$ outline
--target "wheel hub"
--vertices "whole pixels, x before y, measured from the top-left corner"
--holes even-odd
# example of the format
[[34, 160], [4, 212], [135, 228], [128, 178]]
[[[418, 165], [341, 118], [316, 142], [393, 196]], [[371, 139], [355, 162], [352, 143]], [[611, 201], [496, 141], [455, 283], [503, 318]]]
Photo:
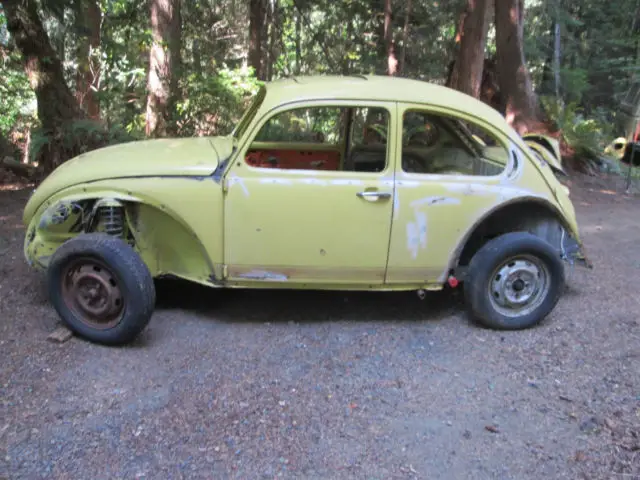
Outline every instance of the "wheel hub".
[[494, 273], [490, 286], [490, 295], [495, 307], [503, 314], [513, 316], [525, 315], [538, 306], [544, 299], [548, 291], [549, 285], [547, 268], [539, 259], [531, 257], [518, 257], [503, 263]]
[[92, 260], [84, 260], [75, 263], [68, 268], [64, 275], [63, 296], [64, 300], [68, 307], [75, 312], [83, 322], [94, 328], [104, 329], [113, 327], [121, 320], [123, 312], [123, 302], [121, 290], [115, 277], [107, 267], [100, 262]]

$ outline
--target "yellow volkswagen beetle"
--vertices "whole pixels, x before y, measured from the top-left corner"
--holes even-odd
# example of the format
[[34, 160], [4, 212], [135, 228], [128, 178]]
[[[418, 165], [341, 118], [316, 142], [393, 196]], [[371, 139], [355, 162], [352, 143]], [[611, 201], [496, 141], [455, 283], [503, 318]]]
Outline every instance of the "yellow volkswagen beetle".
[[515, 329], [531, 327], [552, 312], [564, 288], [564, 262], [585, 261], [574, 210], [568, 191], [553, 173], [561, 169], [557, 150], [540, 136], [524, 142], [497, 111], [469, 96], [441, 86], [415, 80], [371, 76], [281, 79], [263, 86], [233, 132], [227, 136], [139, 141], [95, 150], [64, 163], [46, 178], [28, 201], [23, 215], [27, 231], [23, 250], [29, 263], [47, 271], [51, 302], [64, 322], [76, 333], [92, 341], [111, 345], [129, 342], [148, 325], [155, 305], [154, 277], [175, 276], [215, 288], [267, 288], [395, 291], [400, 290], [437, 290], [462, 283], [471, 316], [490, 328]]

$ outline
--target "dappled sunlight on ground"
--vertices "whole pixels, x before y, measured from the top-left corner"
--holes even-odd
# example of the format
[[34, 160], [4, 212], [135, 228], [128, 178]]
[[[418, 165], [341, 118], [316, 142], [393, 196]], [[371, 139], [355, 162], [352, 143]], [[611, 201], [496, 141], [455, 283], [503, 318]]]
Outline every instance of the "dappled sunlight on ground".
[[36, 184], [14, 183], [10, 183], [6, 184], [0, 184], [0, 191], [17, 191], [29, 188], [33, 188]]
[[631, 289], [640, 281], [640, 199], [607, 193], [616, 188], [592, 184], [571, 190], [588, 255], [596, 269], [568, 268], [568, 287], [552, 315], [535, 328], [511, 333], [480, 328], [467, 319], [460, 290], [429, 294], [423, 302], [412, 293], [301, 292], [279, 291], [217, 291], [175, 280], [156, 281], [157, 305], [150, 325], [135, 343], [125, 348], [106, 348], [75, 337], [60, 346], [45, 341], [59, 320], [48, 299], [46, 276], [29, 268], [23, 258], [19, 219], [29, 191], [0, 193], [0, 478], [85, 478], [78, 471], [104, 471], [107, 478], [135, 478], [143, 464], [150, 478], [184, 477], [182, 458], [209, 478], [502, 478], [537, 480], [543, 478], [624, 478], [594, 474], [639, 458], [619, 445], [634, 447], [639, 427], [640, 358], [638, 354], [640, 298]]

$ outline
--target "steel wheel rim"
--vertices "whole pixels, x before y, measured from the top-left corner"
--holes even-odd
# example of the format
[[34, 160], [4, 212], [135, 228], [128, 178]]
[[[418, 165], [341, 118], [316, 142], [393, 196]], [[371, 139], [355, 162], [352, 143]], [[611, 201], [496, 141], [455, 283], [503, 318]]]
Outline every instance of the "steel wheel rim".
[[82, 258], [71, 262], [64, 270], [62, 274], [62, 297], [65, 304], [81, 322], [92, 328], [103, 330], [112, 328], [121, 322], [124, 312], [124, 299], [119, 280], [113, 272], [102, 262], [93, 258]]
[[550, 291], [550, 273], [546, 264], [540, 258], [530, 255], [519, 255], [510, 258], [498, 266], [491, 275], [488, 287], [489, 298], [494, 309], [503, 315], [514, 318], [520, 317], [530, 314], [542, 304]]

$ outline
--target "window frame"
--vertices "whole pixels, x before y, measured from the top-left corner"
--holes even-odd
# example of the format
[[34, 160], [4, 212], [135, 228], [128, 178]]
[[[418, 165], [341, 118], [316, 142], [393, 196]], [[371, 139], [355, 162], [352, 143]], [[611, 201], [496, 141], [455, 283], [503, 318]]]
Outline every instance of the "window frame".
[[[286, 172], [299, 175], [308, 175], [329, 174], [349, 176], [363, 176], [372, 175], [384, 177], [394, 173], [395, 167], [396, 136], [392, 133], [396, 131], [397, 121], [397, 102], [360, 99], [315, 99], [281, 104], [265, 112], [246, 135], [246, 141], [239, 151], [235, 164], [254, 172]], [[349, 136], [345, 135], [346, 131], [342, 131], [343, 143], [336, 144], [340, 147], [341, 158], [339, 170], [290, 169], [286, 168], [267, 168], [249, 165], [246, 161], [246, 155], [255, 143], [272, 143], [270, 142], [256, 142], [256, 138], [262, 129], [270, 120], [278, 115], [291, 111], [312, 108], [342, 108], [353, 109], [376, 108], [384, 109], [387, 114], [388, 122], [388, 131], [385, 154], [386, 163], [384, 169], [378, 172], [344, 170], [345, 151], [349, 149]], [[308, 144], [317, 146], [320, 151], [328, 145], [332, 148], [333, 144]], [[351, 125], [346, 122], [345, 130]]]
[[[514, 142], [501, 130], [484, 119], [459, 110], [418, 103], [398, 102], [396, 135], [398, 139], [397, 158], [398, 171], [401, 175], [421, 179], [436, 179], [440, 180], [453, 179], [476, 182], [481, 181], [495, 182], [508, 178], [513, 178], [521, 174], [524, 159]], [[402, 163], [402, 156], [404, 149], [404, 119], [406, 114], [413, 111], [421, 112], [428, 115], [445, 117], [454, 120], [460, 120], [469, 123], [491, 135], [497, 143], [505, 151], [507, 160], [500, 173], [492, 175], [481, 175], [462, 173], [455, 174], [445, 173], [418, 173], [404, 171]], [[460, 142], [467, 143], [467, 139], [461, 139], [460, 134], [454, 126], [453, 130]], [[471, 140], [476, 143], [475, 139]]]

